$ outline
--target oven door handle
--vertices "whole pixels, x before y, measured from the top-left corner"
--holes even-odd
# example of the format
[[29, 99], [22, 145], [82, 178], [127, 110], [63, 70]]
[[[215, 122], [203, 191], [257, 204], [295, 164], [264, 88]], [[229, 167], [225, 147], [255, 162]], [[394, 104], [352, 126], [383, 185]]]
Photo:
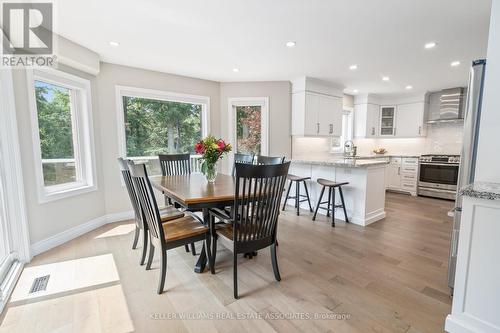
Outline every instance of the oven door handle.
[[438, 163], [422, 163], [421, 161], [420, 165], [429, 165], [442, 166], [457, 167], [459, 166], [458, 164], [454, 164]]

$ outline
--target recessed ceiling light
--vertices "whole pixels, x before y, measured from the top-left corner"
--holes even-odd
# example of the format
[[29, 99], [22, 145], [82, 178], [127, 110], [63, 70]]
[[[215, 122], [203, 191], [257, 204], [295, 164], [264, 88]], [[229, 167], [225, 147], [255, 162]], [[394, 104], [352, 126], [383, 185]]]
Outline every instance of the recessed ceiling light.
[[453, 67], [459, 66], [460, 65], [460, 61], [454, 61], [449, 64]]
[[353, 93], [358, 93], [358, 91], [359, 90], [355, 89], [354, 88]]
[[410, 85], [408, 85], [404, 88], [408, 90], [410, 90], [414, 88]]
[[239, 72], [239, 69], [237, 68], [233, 68], [232, 71], [235, 72]]
[[114, 41], [111, 41], [109, 42], [110, 46], [114, 47], [118, 47], [120, 44], [118, 42]]
[[383, 76], [382, 79], [384, 81], [388, 81], [391, 79], [387, 76]]
[[294, 41], [288, 41], [287, 43], [286, 41], [286, 46], [290, 48], [294, 47], [296, 46], [296, 42]]
[[358, 68], [357, 64], [354, 64], [348, 67], [350, 68], [348, 69], [352, 70], [356, 70]]
[[424, 46], [426, 49], [430, 49], [435, 47], [438, 44], [435, 42], [429, 42], [424, 45]]

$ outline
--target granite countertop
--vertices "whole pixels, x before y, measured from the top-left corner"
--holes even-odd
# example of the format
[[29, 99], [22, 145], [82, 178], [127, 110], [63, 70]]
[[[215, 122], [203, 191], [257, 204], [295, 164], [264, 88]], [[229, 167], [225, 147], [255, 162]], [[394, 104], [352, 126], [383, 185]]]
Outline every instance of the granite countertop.
[[420, 157], [420, 155], [416, 155], [398, 154], [388, 154], [378, 155], [372, 154], [374, 155], [362, 155], [354, 157], [356, 159], [377, 159], [384, 158], [399, 157], [418, 158]]
[[500, 183], [480, 182], [476, 182], [465, 186], [459, 191], [459, 195], [477, 198], [492, 200], [500, 200]]
[[346, 159], [342, 158], [337, 159], [323, 160], [320, 161], [318, 160], [298, 160], [294, 159], [290, 161], [293, 163], [301, 164], [322, 165], [327, 166], [342, 167], [359, 168], [372, 166], [377, 165], [384, 165], [389, 163], [385, 160], [367, 159], [356, 159], [348, 158]]

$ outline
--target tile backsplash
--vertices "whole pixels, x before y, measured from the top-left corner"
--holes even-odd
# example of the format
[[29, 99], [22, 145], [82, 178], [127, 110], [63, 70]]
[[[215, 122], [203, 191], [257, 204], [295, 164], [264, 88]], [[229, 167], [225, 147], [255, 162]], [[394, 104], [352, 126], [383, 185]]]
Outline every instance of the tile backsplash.
[[[416, 155], [429, 154], [460, 154], [462, 142], [463, 123], [441, 123], [429, 124], [427, 130], [427, 136], [422, 138], [394, 138], [390, 139], [380, 138], [371, 139], [359, 138], [355, 138], [354, 142], [357, 147], [359, 156], [373, 155], [372, 150], [379, 147], [387, 148], [388, 154], [392, 155], [397, 154]], [[294, 159], [319, 160], [331, 158], [333, 155], [329, 150], [331, 138], [322, 137], [294, 137], [292, 141], [292, 156]]]

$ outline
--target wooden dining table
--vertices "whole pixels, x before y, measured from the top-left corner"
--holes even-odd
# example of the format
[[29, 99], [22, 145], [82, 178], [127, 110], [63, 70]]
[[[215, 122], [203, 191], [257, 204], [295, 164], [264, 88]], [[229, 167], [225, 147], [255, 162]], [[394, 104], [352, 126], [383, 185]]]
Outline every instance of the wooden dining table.
[[[233, 205], [235, 194], [236, 181], [234, 177], [227, 175], [219, 174], [214, 183], [208, 183], [204, 175], [200, 173], [193, 173], [185, 175], [159, 176], [151, 176], [150, 181], [152, 186], [163, 193], [185, 208], [194, 211], [201, 210], [203, 214], [203, 220], [204, 224], [209, 225], [209, 210], [212, 208], [222, 208]], [[204, 244], [198, 260], [195, 266], [195, 272], [200, 273], [204, 271], [207, 262], [207, 258], [205, 248]]]

